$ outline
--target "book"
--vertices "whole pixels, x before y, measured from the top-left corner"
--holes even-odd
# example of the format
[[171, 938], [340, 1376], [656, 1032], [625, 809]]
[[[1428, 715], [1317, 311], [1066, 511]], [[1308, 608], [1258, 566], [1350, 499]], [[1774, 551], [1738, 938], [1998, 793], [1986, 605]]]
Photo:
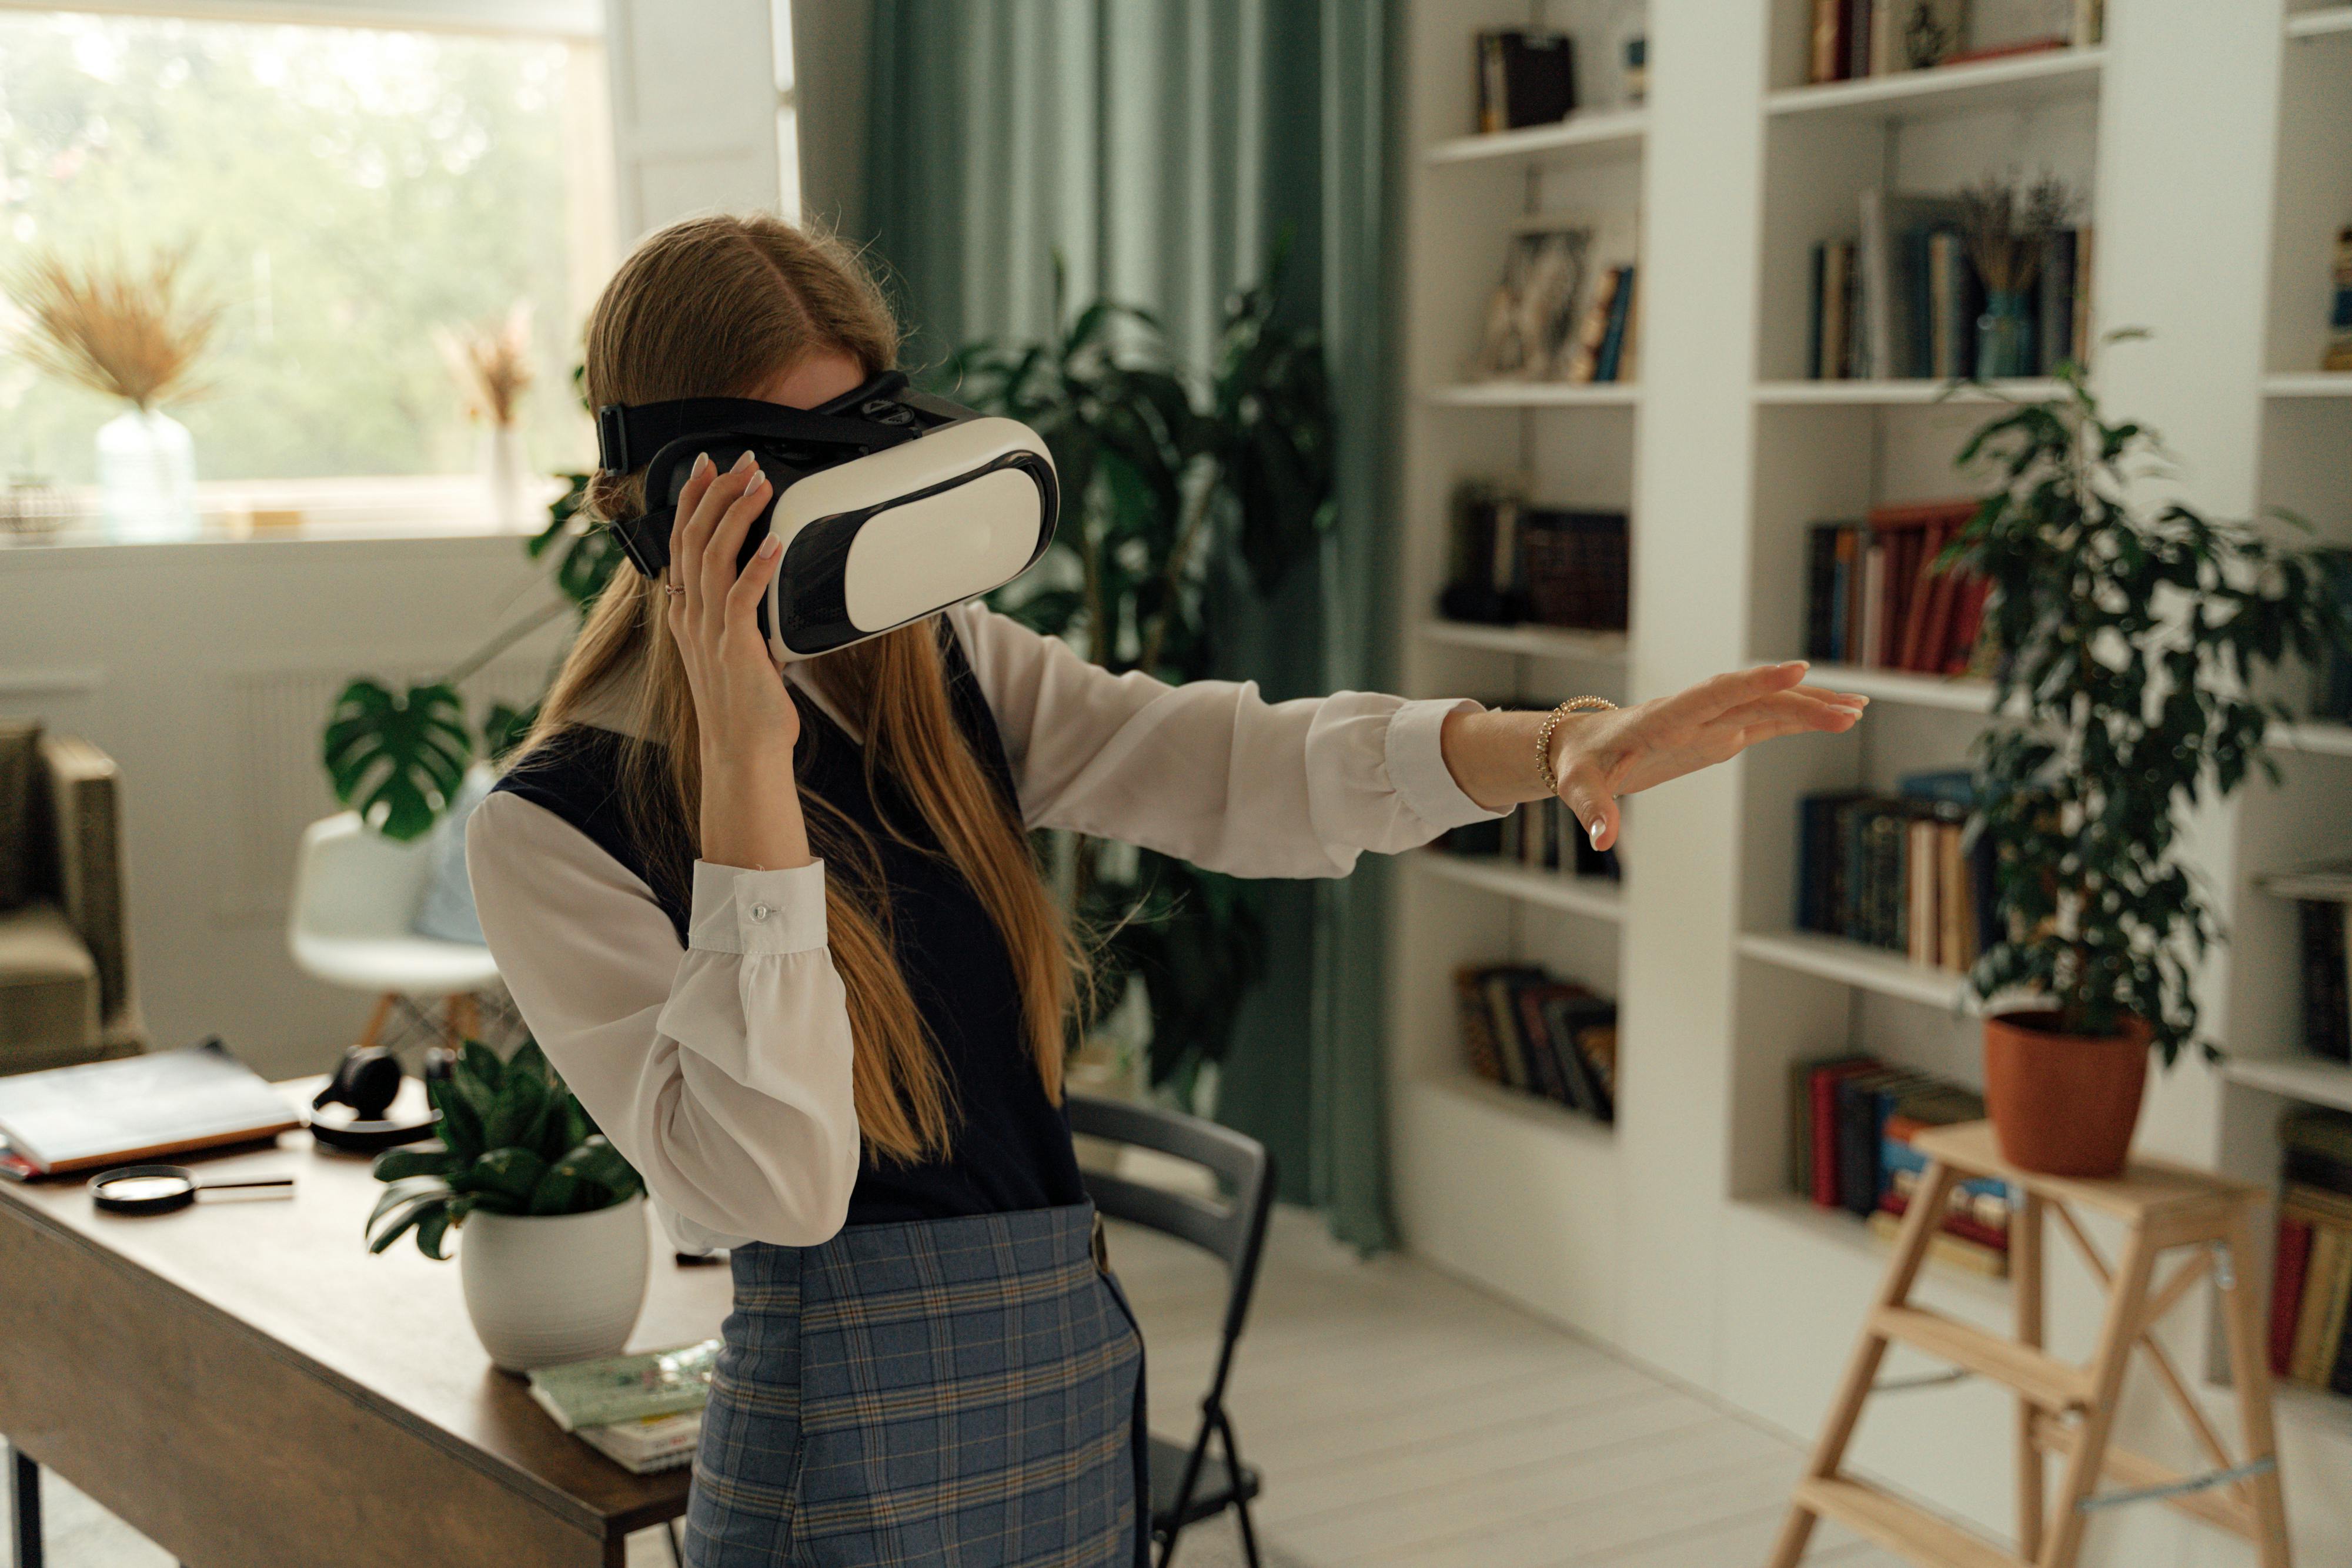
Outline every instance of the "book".
[[2037, 373], [2048, 376], [2060, 362], [2075, 359], [2077, 350], [2074, 339], [2075, 273], [2075, 232], [2069, 227], [2053, 231], [2045, 239], [2038, 283]]
[[302, 1125], [299, 1114], [269, 1083], [239, 1061], [216, 1037], [192, 1047], [0, 1077], [0, 1128], [12, 1155], [39, 1176], [64, 1174], [264, 1139]]
[[597, 1358], [532, 1370], [527, 1374], [530, 1396], [566, 1432], [645, 1417], [699, 1410], [706, 1403], [721, 1342], [711, 1339], [660, 1351]]
[[2328, 1382], [2344, 1333], [2347, 1306], [2352, 1303], [2352, 1232], [2334, 1226], [2318, 1227], [2307, 1268], [2305, 1300], [2299, 1317], [2297, 1336], [2289, 1375], [2298, 1382], [2324, 1387]]
[[1637, 287], [1637, 267], [1631, 263], [1613, 268], [1610, 314], [1593, 377], [1596, 382], [1613, 383], [1620, 380], [1620, 368]]
[[1820, 84], [1845, 78], [1846, 73], [1846, 40], [1847, 9], [1845, 0], [1812, 0], [1808, 57], [1808, 83]]
[[1840, 1172], [1837, 1088], [1842, 1080], [1880, 1069], [1875, 1059], [1865, 1056], [1852, 1056], [1832, 1060], [1818, 1066], [1811, 1074], [1809, 1105], [1811, 1159], [1809, 1195], [1817, 1207], [1839, 1207]]
[[2297, 1321], [2314, 1232], [2312, 1224], [2304, 1218], [2283, 1212], [2279, 1218], [2274, 1253], [2268, 1345], [2269, 1364], [2274, 1375], [2284, 1377], [2290, 1373]]
[[1612, 266], [1602, 274], [1593, 289], [1567, 358], [1563, 380], [1576, 384], [1594, 382], [1612, 317], [1616, 294], [1623, 274], [1623, 268]]
[[1507, 1083], [1496, 1039], [1481, 981], [1481, 972], [1475, 966], [1463, 966], [1454, 971], [1458, 1022], [1463, 1042], [1465, 1063], [1475, 1074], [1494, 1083]]
[[[1940, 1229], [1930, 1239], [1928, 1249], [1930, 1258], [1974, 1272], [1998, 1278], [2009, 1275], [2008, 1254]], [[1902, 1221], [1898, 1216], [1881, 1210], [1869, 1215], [1867, 1222], [1874, 1235], [1891, 1244], [1898, 1234]]]
[[692, 1462], [698, 1442], [704, 1410], [700, 1408], [647, 1416], [604, 1425], [579, 1427], [572, 1434], [635, 1474], [648, 1474], [681, 1467]]
[[1499, 29], [1475, 35], [1476, 130], [1487, 133], [1558, 122], [1576, 109], [1574, 44], [1570, 35], [1550, 30]]

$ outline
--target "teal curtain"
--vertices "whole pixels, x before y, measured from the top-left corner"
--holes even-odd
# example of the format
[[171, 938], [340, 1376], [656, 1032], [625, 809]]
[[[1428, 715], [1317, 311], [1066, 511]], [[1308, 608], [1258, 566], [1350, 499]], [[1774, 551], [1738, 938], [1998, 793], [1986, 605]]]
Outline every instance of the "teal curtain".
[[[876, 0], [871, 47], [866, 235], [913, 330], [908, 362], [931, 362], [976, 337], [1037, 338], [1054, 325], [1056, 257], [1070, 303], [1107, 295], [1154, 310], [1189, 363], [1206, 365], [1226, 295], [1260, 277], [1278, 242], [1287, 245], [1285, 307], [1325, 333], [1339, 409], [1339, 518], [1318, 558], [1292, 576], [1276, 604], [1225, 619], [1239, 629], [1220, 654], [1224, 674], [1258, 680], [1270, 698], [1386, 685], [1393, 657], [1387, 637], [1390, 372], [1384, 232], [1392, 193], [1391, 15], [1372, 0]], [[1339, 1238], [1368, 1249], [1393, 1239], [1386, 1193], [1381, 952], [1387, 868], [1370, 856], [1347, 882], [1266, 884], [1271, 978], [1252, 999], [1219, 1087], [1217, 1114], [1275, 1150], [1286, 1198], [1323, 1207]]]

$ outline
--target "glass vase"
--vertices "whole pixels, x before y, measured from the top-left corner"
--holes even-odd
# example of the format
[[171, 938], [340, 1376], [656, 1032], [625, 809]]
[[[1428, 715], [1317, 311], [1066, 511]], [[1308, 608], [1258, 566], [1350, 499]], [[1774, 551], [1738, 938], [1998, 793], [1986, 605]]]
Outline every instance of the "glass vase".
[[1977, 376], [1980, 381], [2030, 376], [2032, 369], [2032, 324], [2027, 307], [2027, 296], [2021, 289], [1990, 292], [1986, 308], [1977, 323]]
[[491, 423], [479, 434], [478, 462], [485, 482], [494, 527], [501, 531], [522, 531], [526, 526], [527, 465], [520, 431], [517, 426]]
[[184, 425], [157, 410], [133, 408], [108, 422], [96, 433], [97, 462], [103, 523], [110, 537], [128, 543], [194, 538], [199, 529], [192, 438]]

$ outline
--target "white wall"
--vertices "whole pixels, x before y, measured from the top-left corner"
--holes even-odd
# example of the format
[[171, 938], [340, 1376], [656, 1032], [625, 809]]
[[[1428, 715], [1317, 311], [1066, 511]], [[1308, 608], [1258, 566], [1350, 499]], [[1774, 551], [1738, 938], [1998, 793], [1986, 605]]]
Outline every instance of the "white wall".
[[[100, 745], [122, 768], [132, 972], [158, 1048], [181, 1045], [216, 1031], [256, 1069], [274, 1077], [324, 1070], [358, 1034], [367, 1001], [307, 979], [291, 964], [281, 926], [296, 836], [303, 823], [336, 809], [318, 760], [319, 733], [334, 694], [354, 674], [403, 679], [445, 670], [519, 611], [543, 602], [548, 592], [515, 536], [0, 548], [0, 717], [35, 717]], [[478, 700], [527, 695], [561, 634], [559, 622], [473, 683]]]

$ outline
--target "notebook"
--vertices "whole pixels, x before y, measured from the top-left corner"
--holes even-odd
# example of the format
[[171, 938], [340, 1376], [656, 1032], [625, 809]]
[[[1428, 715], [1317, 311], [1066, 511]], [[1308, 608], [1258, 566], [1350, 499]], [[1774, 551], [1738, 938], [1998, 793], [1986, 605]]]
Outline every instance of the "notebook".
[[707, 1400], [720, 1343], [714, 1339], [660, 1351], [598, 1358], [533, 1369], [527, 1375], [531, 1396], [566, 1432], [647, 1416], [699, 1410]]
[[696, 1454], [703, 1412], [698, 1408], [577, 1429], [575, 1435], [633, 1473], [645, 1474], [677, 1468], [690, 1463]]
[[129, 1163], [266, 1137], [301, 1125], [299, 1114], [271, 1085], [236, 1059], [216, 1037], [190, 1048], [0, 1077], [0, 1141], [8, 1172], [21, 1176], [54, 1175]]

